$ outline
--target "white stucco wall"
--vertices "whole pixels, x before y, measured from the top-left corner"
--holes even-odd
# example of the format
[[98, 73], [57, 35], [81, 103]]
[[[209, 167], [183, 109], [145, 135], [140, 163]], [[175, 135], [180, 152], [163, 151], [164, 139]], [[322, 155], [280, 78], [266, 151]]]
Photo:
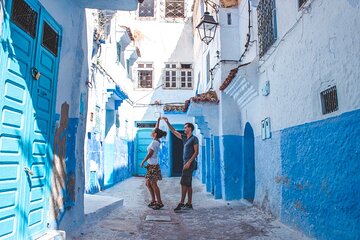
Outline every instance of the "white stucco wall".
[[[271, 117], [272, 132], [285, 128], [323, 119], [360, 108], [360, 85], [358, 85], [360, 60], [356, 55], [360, 49], [360, 45], [355, 43], [360, 41], [360, 34], [355, 34], [360, 25], [359, 10], [360, 4], [354, 4], [350, 1], [335, 1], [324, 5], [319, 1], [313, 0], [307, 9], [298, 11], [297, 2], [277, 1], [278, 39], [260, 62], [259, 75], [259, 97], [242, 110], [243, 122], [250, 121], [256, 123], [255, 128], [256, 135], [260, 135], [260, 121], [266, 117]], [[335, 84], [338, 92], [339, 110], [330, 114], [323, 115], [321, 108], [320, 92]], [[261, 96], [261, 88], [268, 79], [270, 83], [270, 95], [266, 97]], [[255, 56], [249, 53], [247, 61]], [[346, 17], [341, 15], [346, 11]], [[254, 24], [254, 30], [258, 26]], [[253, 43], [252, 48], [257, 46]]]
[[[193, 60], [192, 50], [193, 44], [192, 24], [191, 18], [187, 18], [183, 21], [179, 20], [176, 22], [167, 22], [161, 16], [163, 14], [160, 9], [160, 5], [157, 4], [156, 17], [146, 21], [139, 19], [136, 11], [132, 12], [119, 12], [116, 17], [116, 26], [125, 26], [130, 28], [135, 40], [132, 44], [139, 48], [141, 55], [134, 64], [132, 68], [132, 79], [125, 78], [120, 84], [124, 89], [134, 103], [134, 107], [132, 111], [133, 121], [156, 121], [154, 113], [158, 110], [153, 106], [148, 106], [148, 104], [152, 104], [156, 101], [160, 101], [162, 104], [171, 103], [183, 103], [192, 96], [194, 96], [193, 89], [196, 88], [195, 79], [198, 77], [193, 74], [194, 83], [192, 89], [164, 89], [161, 85], [163, 82], [163, 69], [166, 63], [187, 63], [192, 64]], [[153, 63], [153, 89], [141, 89], [137, 88], [137, 62]], [[192, 119], [181, 115], [174, 117], [178, 123], [192, 122]], [[187, 6], [188, 11], [190, 11], [192, 1], [188, 1]], [[119, 66], [118, 70], [124, 66]], [[123, 68], [122, 72], [126, 71]], [[145, 107], [140, 106], [145, 105]]]

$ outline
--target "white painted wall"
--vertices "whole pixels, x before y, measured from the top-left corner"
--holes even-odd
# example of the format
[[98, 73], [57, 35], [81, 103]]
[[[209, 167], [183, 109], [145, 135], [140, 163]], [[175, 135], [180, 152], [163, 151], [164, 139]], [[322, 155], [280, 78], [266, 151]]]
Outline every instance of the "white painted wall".
[[[135, 40], [133, 44], [139, 48], [141, 55], [134, 64], [132, 70], [132, 79], [126, 78], [120, 84], [124, 89], [134, 103], [134, 106], [145, 105], [145, 107], [134, 107], [131, 114], [133, 123], [128, 122], [133, 126], [135, 121], [156, 121], [155, 113], [156, 107], [147, 105], [159, 100], [162, 104], [169, 103], [183, 103], [192, 96], [194, 96], [193, 89], [183, 90], [185, 89], [164, 89], [161, 85], [163, 82], [163, 70], [166, 62], [179, 63], [193, 63], [192, 49], [193, 45], [193, 40], [191, 16], [191, 7], [192, 1], [187, 1], [187, 17], [184, 21], [180, 20], [176, 22], [167, 22], [162, 17], [161, 5], [157, 3], [156, 17], [151, 19], [143, 20], [139, 19], [137, 11], [129, 12], [119, 12], [116, 17], [116, 26], [126, 26], [130, 28]], [[148, 62], [153, 64], [153, 89], [141, 89], [137, 88], [137, 73], [136, 68], [138, 62]], [[170, 120], [174, 123], [192, 122], [192, 119], [177, 113], [176, 118], [169, 114]], [[195, 80], [198, 76], [193, 75]], [[107, 63], [108, 67], [112, 63]], [[192, 86], [196, 87], [195, 82]]]
[[[360, 49], [360, 45], [355, 43], [360, 42], [360, 34], [355, 34], [360, 25], [360, 19], [359, 15], [360, 5], [346, 0], [332, 2], [325, 5], [319, 0], [310, 1], [306, 9], [298, 11], [296, 1], [277, 1], [278, 40], [260, 62], [259, 75], [260, 88], [264, 85], [266, 80], [270, 80], [270, 96], [262, 97], [259, 88], [259, 97], [242, 110], [243, 124], [247, 121], [255, 123], [255, 134], [260, 136], [260, 121], [266, 117], [271, 117], [272, 131], [274, 131], [309, 122], [320, 120], [360, 108], [360, 86], [359, 82], [360, 72], [358, 68], [360, 64], [360, 58], [356, 55]], [[337, 85], [339, 105], [339, 110], [330, 114], [323, 115], [321, 109], [320, 92], [332, 85]], [[254, 54], [248, 54], [247, 60], [253, 58]], [[254, 43], [251, 48], [257, 48]], [[254, 24], [254, 30], [258, 26]]]

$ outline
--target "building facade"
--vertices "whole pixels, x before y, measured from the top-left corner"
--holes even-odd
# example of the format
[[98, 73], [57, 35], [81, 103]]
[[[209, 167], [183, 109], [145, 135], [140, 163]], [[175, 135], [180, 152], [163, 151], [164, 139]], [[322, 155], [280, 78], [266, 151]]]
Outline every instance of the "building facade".
[[194, 41], [194, 75], [200, 74], [199, 93], [208, 93], [212, 88], [219, 98], [218, 103], [208, 101], [200, 102], [191, 101], [187, 115], [194, 116], [204, 139], [202, 147], [204, 154], [201, 179], [216, 198], [231, 199], [246, 199], [279, 218], [282, 222], [311, 236], [321, 239], [359, 239], [359, 207], [358, 175], [353, 173], [359, 170], [359, 144], [358, 135], [360, 131], [358, 121], [360, 108], [359, 59], [356, 54], [359, 50], [358, 40], [360, 36], [356, 30], [359, 26], [359, 13], [360, 4], [356, 1], [340, 1], [323, 3], [315, 0], [295, 1], [223, 1], [217, 3], [197, 1], [194, 8], [194, 32], [206, 7], [219, 23], [214, 40], [209, 45], [203, 44], [197, 36]]

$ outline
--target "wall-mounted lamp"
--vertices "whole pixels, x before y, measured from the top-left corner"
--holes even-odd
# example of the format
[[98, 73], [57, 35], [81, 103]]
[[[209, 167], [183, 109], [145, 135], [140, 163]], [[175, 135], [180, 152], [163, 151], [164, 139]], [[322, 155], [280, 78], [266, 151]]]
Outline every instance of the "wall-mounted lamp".
[[199, 36], [201, 40], [202, 41], [208, 45], [214, 38], [215, 37], [216, 29], [219, 24], [214, 18], [208, 11], [208, 5], [214, 9], [217, 15], [218, 11], [219, 5], [218, 5], [210, 0], [204, 0], [206, 10], [201, 18], [201, 20], [199, 24], [198, 24], [196, 28], [198, 29]]

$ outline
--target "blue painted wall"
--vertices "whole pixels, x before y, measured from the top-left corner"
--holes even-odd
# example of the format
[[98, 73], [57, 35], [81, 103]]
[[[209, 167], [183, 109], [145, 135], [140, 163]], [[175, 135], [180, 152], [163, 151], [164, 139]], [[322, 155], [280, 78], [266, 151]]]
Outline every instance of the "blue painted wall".
[[168, 137], [164, 138], [163, 138], [159, 141], [161, 141], [161, 147], [158, 154], [159, 162], [161, 168], [162, 176], [165, 177], [170, 177], [171, 175], [171, 167], [169, 155], [169, 144]]
[[64, 204], [65, 208], [72, 207], [75, 205], [76, 193], [80, 194], [76, 191], [76, 177], [77, 179], [76, 172], [77, 161], [76, 154], [76, 141], [79, 119], [77, 118], [69, 118], [68, 124], [68, 128], [66, 142], [66, 157], [65, 161], [66, 165], [66, 173], [67, 179], [66, 177], [67, 193], [63, 196], [65, 196], [65, 202]]
[[98, 134], [99, 133], [92, 132], [88, 132], [87, 135], [88, 139], [86, 153], [86, 159], [88, 159], [85, 164], [86, 164], [86, 169], [90, 169], [90, 160], [94, 161], [98, 166], [98, 167], [97, 171], [91, 171], [86, 174], [87, 179], [85, 179], [85, 183], [86, 183], [85, 189], [86, 193], [94, 193], [98, 192], [102, 189], [103, 185], [103, 176], [101, 173], [101, 169], [103, 165], [102, 158], [102, 143], [96, 139], [96, 134]]
[[242, 148], [243, 144], [243, 137], [234, 135], [223, 135], [220, 139], [222, 145], [221, 160], [222, 179], [222, 187], [223, 191], [222, 196], [225, 200], [234, 200], [242, 198], [242, 182], [243, 164], [242, 160], [243, 156]]
[[280, 217], [281, 206], [282, 198], [282, 186], [285, 182], [286, 185], [286, 178], [282, 177], [281, 166], [281, 161], [280, 132], [272, 132], [272, 138], [270, 139], [262, 140], [261, 136], [257, 136], [255, 139], [255, 160], [256, 164], [255, 173], [256, 180], [255, 185], [255, 204], [264, 211], [269, 212], [276, 217]]
[[360, 239], [360, 122], [360, 110], [348, 113], [322, 121], [306, 124], [281, 131], [281, 150], [283, 175], [287, 180], [287, 184], [283, 185], [281, 220], [286, 223], [319, 239]]
[[204, 157], [206, 162], [206, 191], [212, 193], [213, 185], [212, 187], [211, 164], [211, 156], [210, 142], [210, 138], [205, 138], [206, 146], [205, 145], [206, 153]]
[[206, 184], [206, 146], [202, 145], [201, 147], [200, 145], [201, 152], [201, 156], [198, 160], [201, 165], [199, 165], [199, 169], [201, 169], [201, 180], [203, 184]]
[[214, 151], [213, 155], [214, 171], [214, 195], [215, 199], [221, 199], [222, 197], [222, 192], [221, 173], [220, 153], [220, 145], [219, 138], [218, 136], [214, 136], [213, 139], [214, 143], [214, 147], [213, 151]]

